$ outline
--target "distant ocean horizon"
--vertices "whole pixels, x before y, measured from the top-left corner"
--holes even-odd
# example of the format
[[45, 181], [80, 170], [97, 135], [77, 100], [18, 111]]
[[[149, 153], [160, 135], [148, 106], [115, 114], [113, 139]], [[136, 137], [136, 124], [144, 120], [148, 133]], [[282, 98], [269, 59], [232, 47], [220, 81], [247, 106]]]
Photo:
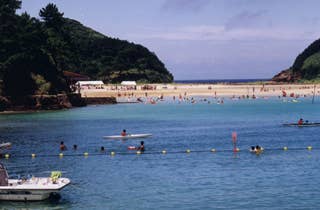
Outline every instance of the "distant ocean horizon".
[[180, 84], [208, 84], [225, 83], [240, 83], [255, 82], [259, 82], [268, 81], [272, 79], [210, 79], [206, 80], [204, 79], [202, 80], [176, 80], [173, 82]]

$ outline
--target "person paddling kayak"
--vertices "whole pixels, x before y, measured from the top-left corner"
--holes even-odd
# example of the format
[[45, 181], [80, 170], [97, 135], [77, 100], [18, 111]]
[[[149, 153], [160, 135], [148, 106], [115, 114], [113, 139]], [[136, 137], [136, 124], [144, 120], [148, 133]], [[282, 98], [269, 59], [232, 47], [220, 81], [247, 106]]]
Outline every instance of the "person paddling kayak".
[[300, 118], [298, 122], [298, 125], [302, 125], [304, 122], [302, 118]]

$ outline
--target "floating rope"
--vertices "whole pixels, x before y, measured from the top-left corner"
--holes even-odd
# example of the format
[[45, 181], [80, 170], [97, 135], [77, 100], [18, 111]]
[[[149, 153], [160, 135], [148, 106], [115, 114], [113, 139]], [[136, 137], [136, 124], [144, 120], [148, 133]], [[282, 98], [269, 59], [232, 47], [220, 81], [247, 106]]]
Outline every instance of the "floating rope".
[[294, 151], [298, 151], [309, 150], [307, 151], [316, 150], [320, 150], [320, 148], [314, 148], [310, 146], [302, 148], [303, 147], [293, 148], [284, 147], [282, 148], [273, 148], [265, 149], [256, 152], [252, 151], [245, 150], [241, 150], [238, 148], [230, 150], [231, 149], [225, 149], [219, 150], [212, 148], [214, 149], [208, 150], [192, 150], [188, 149], [183, 151], [170, 151], [168, 152], [167, 150], [157, 151], [141, 152], [143, 151], [129, 152], [118, 152], [112, 151], [108, 153], [109, 152], [90, 153], [86, 152], [82, 153], [66, 154], [62, 153], [56, 154], [43, 154], [35, 155], [37, 154], [33, 153], [30, 155], [9, 154], [5, 154], [3, 157], [7, 159], [11, 157], [20, 158], [25, 158], [30, 157], [34, 159], [34, 158], [41, 157], [61, 157], [59, 158], [68, 157], [78, 157], [82, 156], [86, 157], [93, 156], [104, 156], [111, 155], [109, 156], [122, 155], [149, 155], [164, 154], [162, 155], [169, 154], [179, 154], [186, 153], [184, 154], [197, 153], [205, 153], [209, 152], [214, 153], [242, 153], [244, 152], [257, 153], [261, 154], [261, 152], [276, 151], [287, 151], [291, 150]]

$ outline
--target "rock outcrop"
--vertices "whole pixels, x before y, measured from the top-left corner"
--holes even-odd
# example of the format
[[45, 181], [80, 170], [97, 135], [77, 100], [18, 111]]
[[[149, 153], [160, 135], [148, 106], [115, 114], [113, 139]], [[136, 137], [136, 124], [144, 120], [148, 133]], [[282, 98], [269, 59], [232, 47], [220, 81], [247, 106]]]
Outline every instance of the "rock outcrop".
[[277, 82], [286, 82], [286, 83], [290, 82], [294, 82], [302, 78], [301, 77], [301, 76], [297, 74], [294, 74], [291, 69], [286, 69], [288, 70], [284, 70], [279, 73], [280, 74], [275, 75], [272, 79], [272, 81]]
[[272, 80], [278, 82], [291, 82], [306, 81], [319, 80], [320, 78], [320, 38], [312, 43], [296, 57], [295, 61], [294, 61], [292, 66], [287, 70], [285, 70], [274, 76]]
[[68, 109], [73, 107], [86, 106], [86, 101], [78, 94], [59, 94], [57, 95], [36, 95], [17, 97], [0, 97], [0, 111], [22, 111], [43, 110], [51, 110]]

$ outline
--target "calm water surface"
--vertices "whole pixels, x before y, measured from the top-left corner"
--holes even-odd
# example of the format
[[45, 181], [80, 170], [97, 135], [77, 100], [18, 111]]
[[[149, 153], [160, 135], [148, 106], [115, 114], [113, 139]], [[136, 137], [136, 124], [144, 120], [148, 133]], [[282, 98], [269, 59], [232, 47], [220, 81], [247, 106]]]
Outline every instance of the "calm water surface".
[[[320, 98], [316, 98], [316, 104], [311, 104], [311, 98], [299, 99], [300, 103], [286, 103], [276, 98], [251, 100], [232, 100], [226, 99], [223, 105], [201, 101], [196, 104], [184, 103], [179, 104], [171, 100], [152, 105], [146, 104], [130, 104], [93, 106], [65, 111], [49, 112], [0, 116], [0, 136], [2, 141], [11, 141], [14, 147], [10, 150], [11, 158], [0, 160], [6, 165], [11, 176], [23, 175], [48, 176], [52, 170], [61, 170], [65, 176], [72, 180], [72, 184], [63, 190], [59, 201], [28, 203], [0, 202], [0, 209], [320, 209], [320, 140], [319, 135], [320, 127], [301, 128], [283, 127], [282, 123], [295, 122], [301, 117], [310, 121], [320, 121]], [[127, 150], [128, 146], [139, 144], [140, 140], [117, 141], [113, 140], [104, 140], [101, 136], [119, 134], [123, 128], [129, 133], [152, 133], [154, 137], [145, 139], [146, 154], [137, 155]], [[264, 147], [265, 151], [259, 156], [248, 153], [248, 147], [258, 144]], [[231, 132], [237, 131], [239, 152], [235, 154], [231, 151], [232, 147]], [[63, 158], [58, 158], [60, 141], [64, 141], [68, 148]], [[102, 145], [107, 149], [106, 154], [101, 154], [99, 150]], [[71, 150], [73, 143], [78, 145], [78, 151]], [[313, 147], [312, 152], [305, 149], [309, 145]], [[116, 151], [115, 157], [110, 155], [110, 151]], [[85, 151], [90, 155], [86, 158], [82, 155]], [[213, 148], [217, 149], [216, 154], [209, 151]], [[36, 154], [37, 158], [31, 159], [32, 153]], [[289, 147], [288, 151], [281, 150], [285, 146]], [[188, 149], [192, 150], [190, 154], [184, 153]], [[161, 154], [161, 150], [166, 150], [167, 154]]]

